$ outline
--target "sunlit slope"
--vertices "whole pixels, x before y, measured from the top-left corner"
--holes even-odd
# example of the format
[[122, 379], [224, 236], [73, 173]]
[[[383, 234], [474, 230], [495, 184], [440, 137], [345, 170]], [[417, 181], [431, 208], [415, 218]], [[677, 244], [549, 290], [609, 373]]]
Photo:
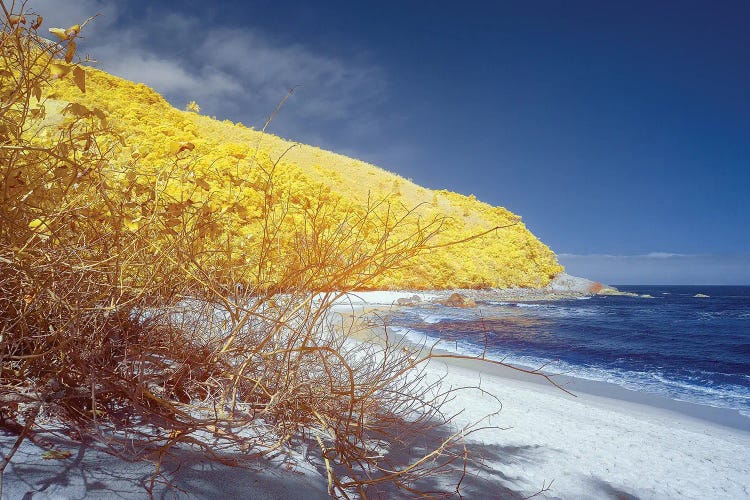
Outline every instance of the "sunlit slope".
[[[55, 120], [55, 111], [70, 101], [105, 110], [109, 126], [122, 136], [124, 146], [118, 146], [115, 155], [121, 172], [129, 170], [158, 178], [160, 170], [172, 164], [175, 155], [190, 155], [197, 172], [205, 172], [199, 183], [210, 187], [209, 197], [215, 192], [229, 193], [239, 178], [251, 178], [255, 175], [252, 157], [264, 156], [277, 161], [276, 174], [283, 186], [313, 205], [321, 200], [335, 204], [342, 210], [366, 206], [369, 200], [387, 200], [395, 213], [414, 208], [414, 215], [425, 222], [445, 216], [441, 233], [429, 242], [437, 248], [429, 249], [405, 266], [388, 272], [373, 285], [380, 288], [537, 287], [545, 286], [554, 275], [562, 271], [553, 252], [530, 232], [517, 216], [503, 208], [491, 206], [476, 199], [447, 191], [435, 191], [423, 188], [406, 179], [369, 164], [311, 146], [298, 144], [227, 121], [220, 121], [174, 108], [152, 89], [94, 70], [88, 70], [86, 94], [65, 80], [58, 82], [50, 95], [47, 107], [49, 120]], [[255, 210], [251, 197], [244, 197], [246, 206], [239, 207], [245, 217], [236, 217], [235, 235], [251, 238], [251, 223], [245, 224]], [[444, 246], [447, 242], [463, 240], [498, 226], [511, 226], [459, 244]], [[228, 203], [217, 202], [217, 206], [226, 211]], [[247, 244], [247, 252], [252, 253], [252, 244]], [[188, 152], [183, 146], [188, 143], [191, 148]]]

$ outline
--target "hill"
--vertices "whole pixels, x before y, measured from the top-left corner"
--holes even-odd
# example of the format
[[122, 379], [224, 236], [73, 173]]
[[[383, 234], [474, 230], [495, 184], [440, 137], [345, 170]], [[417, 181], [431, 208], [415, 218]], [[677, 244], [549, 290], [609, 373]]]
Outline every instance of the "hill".
[[[187, 203], [209, 201], [215, 214], [221, 214], [224, 228], [209, 230], [202, 235], [214, 241], [226, 238], [239, 243], [240, 253], [220, 265], [231, 265], [231, 261], [252, 258], [254, 234], [261, 230], [255, 221], [264, 202], [260, 197], [264, 175], [270, 171], [282, 199], [272, 201], [305, 209], [309, 215], [311, 208], [328, 219], [326, 228], [346, 218], [339, 213], [376, 207], [397, 221], [406, 216], [410, 223], [394, 224], [392, 238], [398, 240], [420, 232], [429, 235], [427, 248], [404, 266], [389, 270], [368, 286], [393, 289], [513, 287], [543, 287], [562, 270], [553, 252], [526, 228], [519, 217], [501, 207], [495, 207], [470, 197], [444, 190], [433, 191], [373, 165], [308, 145], [297, 144], [254, 129], [175, 108], [152, 89], [93, 69], [87, 69], [85, 94], [69, 79], [58, 80], [46, 97], [47, 125], [72, 114], [98, 116], [120, 139], [110, 144], [114, 160], [106, 180], [111, 187], [132, 192], [133, 215], [122, 220], [131, 230], [137, 230], [145, 215], [138, 212], [138, 196], [144, 197], [145, 186], [156, 184], [166, 171], [179, 176], [192, 188], [187, 192], [184, 185], [174, 187], [175, 202], [170, 206], [177, 220]], [[292, 215], [279, 236], [278, 258], [287, 259], [302, 220]], [[69, 103], [80, 104], [83, 108], [70, 108]], [[447, 243], [469, 239], [453, 246]], [[483, 237], [471, 238], [488, 231]]]

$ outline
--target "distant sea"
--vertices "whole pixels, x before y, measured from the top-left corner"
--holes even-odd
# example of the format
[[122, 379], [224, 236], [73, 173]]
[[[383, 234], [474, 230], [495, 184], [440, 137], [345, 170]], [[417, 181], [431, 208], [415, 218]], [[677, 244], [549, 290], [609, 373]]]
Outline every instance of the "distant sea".
[[619, 286], [620, 290], [653, 297], [600, 296], [552, 302], [513, 303], [487, 301], [478, 303], [478, 309], [462, 309], [443, 307], [393, 309], [390, 326], [412, 341], [433, 343], [441, 338], [440, 347], [466, 354], [481, 354], [486, 343], [488, 357], [527, 367], [546, 365], [546, 371], [616, 384], [630, 389], [658, 394], [672, 399], [736, 410], [750, 419], [750, 286], [652, 286]]

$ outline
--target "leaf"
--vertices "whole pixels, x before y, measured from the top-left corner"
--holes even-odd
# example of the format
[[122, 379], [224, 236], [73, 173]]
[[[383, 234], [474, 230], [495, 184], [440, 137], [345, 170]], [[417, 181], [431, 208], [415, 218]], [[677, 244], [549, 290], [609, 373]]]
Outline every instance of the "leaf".
[[238, 216], [242, 219], [244, 220], [248, 220], [249, 216], [250, 215], [247, 207], [243, 204], [238, 203], [234, 203], [232, 210]]
[[66, 31], [66, 30], [59, 28], [49, 28], [49, 32], [53, 34], [59, 38], [59, 40], [63, 41], [68, 39], [68, 35]]
[[210, 191], [211, 187], [209, 183], [203, 178], [199, 178], [195, 180], [195, 183], [202, 188], [207, 191]]
[[42, 96], [41, 86], [37, 83], [35, 83], [31, 89], [32, 93], [32, 95], [36, 98], [37, 102], [41, 101], [41, 94]]
[[72, 177], [73, 172], [65, 164], [61, 164], [54, 168], [53, 172], [54, 178], [67, 180]]
[[70, 451], [64, 450], [50, 450], [41, 454], [41, 458], [45, 460], [57, 460], [70, 458], [74, 454]]
[[184, 431], [176, 429], [174, 430], [172, 430], [169, 434], [169, 438], [171, 439], [175, 439], [179, 437], [180, 435], [184, 434]]
[[65, 55], [65, 60], [67, 63], [71, 63], [76, 51], [76, 44], [74, 40], [71, 40], [68, 44], [67, 49]]
[[131, 219], [125, 216], [124, 220], [124, 224], [127, 229], [132, 232], [135, 232], [139, 229], [140, 225], [139, 221], [141, 220], [141, 216], [135, 219]]
[[72, 68], [66, 64], [60, 63], [50, 63], [50, 73], [52, 77], [57, 78], [62, 78], [70, 72]]
[[76, 37], [79, 33], [81, 29], [81, 25], [76, 24], [66, 29], [65, 33], [69, 39]]
[[37, 29], [40, 27], [43, 21], [43, 17], [38, 15], [35, 21], [32, 25], [32, 29], [36, 30]]
[[78, 87], [81, 91], [81, 92], [85, 93], [86, 89], [85, 88], [85, 71], [81, 68], [79, 66], [75, 66], [73, 70], [74, 81]]
[[102, 127], [106, 127], [107, 126], [106, 117], [105, 113], [100, 109], [95, 107], [92, 111], [93, 114], [100, 120]]
[[180, 142], [179, 145], [179, 149], [178, 149], [176, 154], [178, 154], [182, 152], [183, 151], [192, 151], [195, 149], [195, 145], [193, 143], [189, 142]]
[[11, 26], [15, 26], [19, 24], [26, 24], [27, 20], [26, 19], [23, 15], [10, 15], [8, 18], [9, 23]]
[[37, 108], [31, 108], [30, 111], [30, 115], [32, 119], [36, 119], [43, 118], [45, 113], [44, 112], [44, 107], [41, 107]]
[[165, 211], [168, 215], [177, 216], [181, 215], [185, 209], [185, 204], [181, 203], [169, 203], [166, 208]]
[[71, 113], [79, 117], [86, 117], [91, 115], [91, 111], [86, 107], [78, 103], [69, 103], [62, 111], [63, 114]]
[[51, 232], [48, 225], [40, 219], [34, 219], [28, 225], [30, 229], [40, 237], [40, 239], [45, 240], [51, 235]]

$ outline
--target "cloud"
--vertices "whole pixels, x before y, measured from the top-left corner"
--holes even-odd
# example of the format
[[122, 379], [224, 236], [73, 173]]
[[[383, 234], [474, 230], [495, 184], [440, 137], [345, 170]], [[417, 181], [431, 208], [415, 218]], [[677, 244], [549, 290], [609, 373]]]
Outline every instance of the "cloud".
[[67, 0], [63, 9], [57, 0], [32, 0], [29, 5], [46, 17], [44, 27], [70, 26], [96, 13], [103, 14], [88, 26], [83, 34], [87, 39], [79, 46], [100, 62], [99, 67], [114, 74], [152, 87], [180, 109], [190, 100], [198, 101], [204, 114], [240, 121], [248, 125], [261, 126], [292, 86], [300, 85], [272, 126], [272, 131], [304, 142], [313, 140], [323, 147], [352, 148], [364, 138], [382, 131], [385, 127], [381, 120], [374, 118], [386, 92], [387, 80], [383, 70], [355, 52], [344, 57], [317, 52], [301, 44], [277, 43], [260, 28], [225, 25], [206, 25], [193, 13], [160, 11], [157, 3], [143, 12], [129, 7], [126, 2], [106, 2], [99, 0]]
[[565, 266], [568, 273], [615, 285], [638, 284], [726, 284], [745, 285], [750, 284], [750, 254], [717, 255], [713, 254], [681, 254], [662, 252], [653, 252], [647, 254], [631, 255], [591, 254], [587, 255], [575, 254], [558, 254], [559, 260]]

